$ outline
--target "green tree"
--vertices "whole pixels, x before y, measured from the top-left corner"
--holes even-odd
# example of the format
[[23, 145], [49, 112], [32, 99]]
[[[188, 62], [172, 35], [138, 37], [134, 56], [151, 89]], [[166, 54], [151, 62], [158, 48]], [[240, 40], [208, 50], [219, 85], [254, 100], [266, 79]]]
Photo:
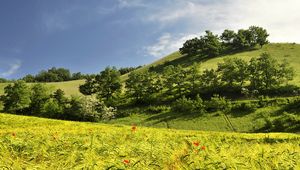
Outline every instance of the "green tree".
[[232, 51], [233, 47], [234, 40], [236, 37], [237, 36], [235, 32], [231, 30], [226, 29], [221, 35], [220, 38], [222, 41], [223, 46], [224, 46], [223, 48], [228, 52]]
[[91, 95], [95, 93], [96, 93], [95, 88], [95, 83], [96, 85], [95, 78], [93, 77], [90, 76], [86, 77], [85, 83], [79, 86], [79, 89], [80, 93], [84, 94], [85, 95]]
[[4, 91], [5, 95], [2, 98], [4, 105], [4, 111], [12, 113], [22, 112], [23, 110], [28, 108], [31, 102], [30, 97], [31, 96], [30, 89], [26, 84], [24, 81], [20, 80], [15, 82], [11, 85], [10, 83], [9, 85], [5, 87]]
[[277, 60], [273, 59], [268, 53], [263, 53], [257, 58], [252, 58], [250, 61], [249, 69], [250, 73], [250, 78], [251, 86], [252, 88], [257, 90], [264, 89], [270, 89], [274, 87], [276, 87], [283, 83], [283, 82], [288, 81], [293, 79], [294, 72], [287, 62], [284, 62], [280, 64]]
[[186, 93], [188, 88], [187, 75], [187, 71], [183, 69], [184, 68], [180, 65], [176, 66], [171, 65], [164, 68], [163, 75], [164, 82], [163, 83], [167, 90], [167, 94], [172, 95], [175, 97], [178, 96], [182, 96]]
[[108, 100], [115, 94], [120, 92], [122, 86], [120, 78], [120, 73], [115, 67], [111, 68], [112, 67], [107, 67], [104, 71], [100, 72], [100, 74], [95, 76], [95, 81], [94, 85], [95, 91], [99, 97]]
[[128, 79], [126, 81], [126, 88], [129, 95], [135, 98], [136, 101], [143, 102], [147, 101], [150, 98], [155, 94], [162, 90], [162, 83], [161, 79], [157, 73], [153, 72], [143, 71], [145, 72], [132, 72], [128, 75]]
[[199, 50], [201, 47], [201, 42], [198, 38], [194, 38], [189, 40], [188, 40], [184, 43], [182, 48], [179, 49], [180, 53], [183, 54], [194, 55], [198, 54]]
[[202, 55], [206, 55], [210, 57], [213, 57], [218, 55], [222, 53], [222, 45], [218, 36], [219, 35], [214, 35], [212, 32], [207, 30], [206, 32], [205, 30], [206, 35], [200, 37], [200, 41], [203, 42], [199, 44], [203, 44], [200, 48]]
[[201, 75], [200, 77], [201, 87], [202, 87], [214, 90], [215, 89], [221, 85], [220, 76], [220, 75], [216, 70], [212, 69], [208, 70], [209, 69], [205, 69]]
[[48, 88], [43, 84], [39, 83], [35, 84], [31, 87], [31, 92], [32, 92], [31, 96], [30, 100], [31, 98], [30, 110], [32, 114], [36, 115], [41, 113], [41, 110], [46, 101], [50, 98], [50, 92]]
[[218, 67], [217, 71], [221, 73], [221, 77], [222, 81], [225, 81], [229, 86], [233, 86], [234, 84], [238, 84], [241, 88], [244, 84], [246, 80], [247, 81], [249, 77], [248, 68], [248, 63], [245, 61], [241, 59], [235, 58], [230, 58], [228, 59], [224, 59], [224, 62], [222, 63], [218, 63]]
[[260, 46], [262, 49], [263, 45], [268, 44], [268, 40], [267, 39], [269, 35], [267, 32], [267, 30], [261, 27], [255, 26], [251, 26], [250, 25], [249, 30], [254, 38], [254, 40], [255, 44], [261, 45]]

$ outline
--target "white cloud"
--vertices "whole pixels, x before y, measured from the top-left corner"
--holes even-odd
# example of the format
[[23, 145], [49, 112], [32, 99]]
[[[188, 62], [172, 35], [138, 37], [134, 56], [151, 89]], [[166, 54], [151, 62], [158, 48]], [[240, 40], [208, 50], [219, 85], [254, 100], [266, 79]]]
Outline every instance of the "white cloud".
[[[7, 65], [9, 65], [7, 70], [0, 73], [0, 76], [3, 77], [8, 77], [14, 74], [18, 71], [21, 66], [21, 62], [20, 60], [16, 60], [11, 63]], [[1, 63], [1, 65], [5, 65], [7, 63]]]
[[178, 50], [186, 40], [199, 36], [196, 34], [182, 35], [176, 36], [169, 34], [171, 33], [166, 33], [159, 37], [155, 43], [149, 46], [145, 47], [146, 53], [157, 58], [163, 57], [168, 54], [170, 53]]
[[273, 1], [265, 0], [253, 0], [249, 1], [243, 0], [234, 0], [206, 1], [184, 0], [186, 1], [178, 0], [174, 0], [167, 5], [158, 8], [142, 18], [145, 22], [156, 22], [162, 25], [168, 26], [183, 27], [182, 32], [196, 32], [203, 31], [207, 29], [217, 32], [228, 28], [236, 30], [242, 28], [246, 28], [251, 25], [256, 25], [264, 27], [270, 32], [270, 40], [273, 42], [300, 42], [300, 32], [299, 34], [300, 26], [300, 1], [296, 0], [271, 0]]
[[146, 6], [143, 0], [118, 0], [118, 5], [120, 8], [124, 8], [137, 7], [146, 7]]

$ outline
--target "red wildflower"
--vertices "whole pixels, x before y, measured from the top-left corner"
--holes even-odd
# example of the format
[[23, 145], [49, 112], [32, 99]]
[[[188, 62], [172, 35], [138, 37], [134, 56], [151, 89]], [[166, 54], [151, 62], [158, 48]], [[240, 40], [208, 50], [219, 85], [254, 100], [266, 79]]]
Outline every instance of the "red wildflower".
[[137, 129], [136, 125], [133, 125], [131, 129], [133, 132], [137, 130]]
[[194, 144], [193, 145], [197, 147], [200, 145], [200, 142], [196, 141], [192, 143]]
[[16, 137], [16, 133], [14, 131], [12, 134], [13, 137]]
[[204, 146], [202, 146], [201, 149], [204, 150], [207, 148]]
[[124, 164], [129, 164], [130, 162], [131, 161], [126, 159], [124, 160], [123, 161]]

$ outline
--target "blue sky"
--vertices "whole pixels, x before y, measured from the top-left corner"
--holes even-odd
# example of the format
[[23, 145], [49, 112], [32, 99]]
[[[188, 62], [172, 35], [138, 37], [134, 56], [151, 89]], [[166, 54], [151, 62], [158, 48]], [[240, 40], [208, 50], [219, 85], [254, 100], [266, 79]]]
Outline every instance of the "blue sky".
[[254, 0], [248, 1], [242, 0], [111, 0], [0, 0], [0, 77], [9, 78], [18, 78], [28, 74], [35, 74], [43, 69], [47, 69], [53, 66], [69, 68], [72, 72], [97, 73], [107, 66], [115, 66], [119, 67], [136, 66], [150, 63], [178, 49], [185, 40], [200, 35], [206, 30], [211, 30], [218, 33], [225, 29], [233, 29], [246, 28], [251, 25], [257, 25], [266, 28], [271, 35], [269, 39], [273, 42], [300, 42], [300, 2], [296, 0]]

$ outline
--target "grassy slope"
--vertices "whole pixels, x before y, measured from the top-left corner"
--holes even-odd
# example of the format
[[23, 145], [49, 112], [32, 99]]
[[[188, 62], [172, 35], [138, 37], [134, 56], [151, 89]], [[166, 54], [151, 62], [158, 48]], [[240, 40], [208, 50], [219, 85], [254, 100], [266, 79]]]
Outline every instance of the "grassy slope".
[[[84, 80], [77, 80], [73, 81], [59, 82], [48, 83], [44, 83], [53, 90], [57, 89], [61, 89], [65, 92], [67, 96], [76, 95], [80, 95], [79, 91], [78, 89], [80, 85], [84, 83]], [[6, 83], [0, 83], [0, 95], [4, 93], [4, 87], [8, 84]]]
[[[291, 134], [255, 134], [208, 132], [179, 130], [157, 129], [142, 127], [138, 126], [136, 131], [132, 132], [130, 126], [71, 122], [20, 116], [4, 114], [0, 114], [0, 169], [10, 168], [16, 169], [106, 169], [110, 167], [113, 169], [143, 169], [147, 168], [154, 169], [263, 169], [296, 169], [300, 168], [299, 160], [300, 158], [300, 139], [299, 135]], [[131, 161], [127, 165], [122, 162], [125, 160]], [[199, 146], [193, 145], [193, 142], [200, 142]], [[201, 150], [201, 146], [206, 146], [205, 150]]]
[[[263, 52], [268, 52], [274, 57], [279, 60], [287, 59], [295, 69], [296, 73], [295, 80], [291, 83], [296, 84], [300, 84], [300, 44], [282, 44], [284, 43], [276, 44], [273, 43], [265, 46], [261, 49], [250, 51], [233, 54], [228, 55], [212, 59], [206, 61], [202, 61], [201, 68], [203, 69], [216, 67], [218, 62], [222, 62], [223, 59], [233, 57], [242, 58], [248, 61], [252, 57], [257, 57]], [[176, 65], [181, 64], [185, 66], [188, 66], [194, 62], [200, 62], [196, 57], [192, 57], [188, 58], [181, 55], [178, 51], [171, 54], [156, 61], [135, 71], [142, 71], [148, 69], [152, 66], [156, 67], [156, 69], [160, 69], [167, 65], [172, 64]], [[78, 90], [79, 85], [83, 83], [83, 80], [76, 80], [78, 81], [73, 81], [53, 83], [46, 83], [52, 85], [56, 88], [60, 88], [64, 90], [67, 95], [73, 95], [80, 94]], [[8, 84], [4, 83], [0, 83], [0, 94], [3, 94], [3, 89]], [[127, 79], [128, 75], [127, 73], [120, 78], [124, 81]]]
[[267, 45], [260, 49], [232, 54], [227, 55], [207, 60], [208, 61], [199, 61], [197, 57], [188, 57], [182, 56], [179, 52], [175, 52], [153, 63], [139, 69], [136, 71], [141, 71], [149, 68], [152, 66], [156, 67], [157, 71], [164, 67], [171, 64], [176, 65], [180, 64], [186, 66], [188, 66], [195, 62], [201, 63], [201, 69], [205, 69], [216, 68], [217, 64], [217, 63], [222, 62], [224, 58], [234, 58], [232, 57], [241, 58], [246, 60], [250, 60], [250, 58], [254, 57], [258, 57], [261, 53], [266, 52], [270, 53], [273, 57], [280, 61], [284, 59], [285, 59], [292, 65], [295, 70], [296, 73], [294, 81], [291, 83], [296, 84], [300, 84], [300, 44], [273, 43]]

